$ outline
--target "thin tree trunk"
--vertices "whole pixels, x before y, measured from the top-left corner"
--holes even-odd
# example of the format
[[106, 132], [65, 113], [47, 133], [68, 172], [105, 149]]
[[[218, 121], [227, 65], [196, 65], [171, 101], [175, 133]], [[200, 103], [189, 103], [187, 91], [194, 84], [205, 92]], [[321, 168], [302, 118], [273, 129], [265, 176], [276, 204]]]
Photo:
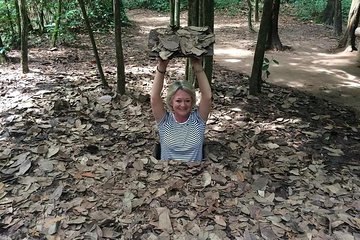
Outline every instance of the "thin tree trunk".
[[57, 12], [56, 17], [55, 25], [52, 37], [51, 46], [54, 47], [55, 47], [57, 42], [59, 30], [60, 28], [60, 23], [62, 7], [62, 0], [58, 0]]
[[175, 30], [179, 29], [180, 25], [180, 0], [170, 0], [170, 27]]
[[[195, 0], [191, 1], [188, 1], [188, 26], [208, 26], [213, 33], [214, 29], [214, 0]], [[203, 64], [204, 70], [207, 76], [210, 84], [211, 83], [213, 68], [213, 56], [206, 56], [203, 60]], [[186, 79], [192, 83], [192, 84], [196, 85], [195, 80], [195, 76], [192, 69], [191, 62], [187, 59], [186, 70]]]
[[247, 1], [248, 9], [248, 27], [251, 32], [255, 32], [254, 28], [253, 30], [252, 19], [252, 7], [251, 0], [245, 0]]
[[191, 0], [193, 1], [188, 1], [188, 26], [197, 26], [198, 24], [199, 15], [198, 17], [199, 10], [199, 0]]
[[121, 24], [121, 0], [113, 0], [114, 15], [115, 31], [115, 41], [116, 53], [117, 75], [117, 92], [121, 95], [125, 94], [125, 70], [123, 53], [122, 44], [121, 31], [122, 33]]
[[255, 22], [259, 22], [259, 0], [255, 0], [255, 10], [254, 8], [255, 14]]
[[42, 35], [45, 31], [45, 25], [44, 10], [45, 0], [41, 0], [40, 7], [39, 12], [38, 10], [39, 18], [39, 22], [40, 32]]
[[334, 32], [335, 36], [340, 37], [342, 33], [342, 1], [340, 0], [335, 0], [335, 6], [334, 23]]
[[108, 84], [105, 78], [102, 68], [100, 59], [96, 45], [95, 39], [92, 31], [91, 26], [89, 21], [84, 3], [84, 1], [82, 0], [78, 0], [80, 6], [88, 32], [92, 46], [94, 54], [96, 61], [97, 66], [101, 80], [102, 84], [106, 87], [108, 87]]
[[355, 30], [357, 27], [359, 23], [360, 11], [359, 12], [360, 4], [360, 0], [353, 0], [351, 6], [349, 13], [348, 21], [346, 30], [342, 38], [339, 43], [338, 47], [342, 48], [344, 47], [351, 46], [351, 51], [357, 50], [356, 45]]
[[270, 30], [268, 34], [268, 39], [266, 48], [269, 49], [278, 50], [276, 51], [281, 51], [284, 49], [279, 36], [278, 27], [278, 22], [280, 7], [280, 0], [274, 0], [272, 8], [272, 15], [271, 26]]
[[175, 0], [175, 10], [174, 8], [175, 25], [177, 29], [180, 27], [180, 0]]
[[[199, 15], [200, 9], [199, 11], [201, 0], [194, 0], [192, 1], [188, 1], [188, 26], [199, 26], [199, 19], [200, 19]], [[186, 80], [194, 84], [195, 80], [195, 77], [192, 68], [191, 62], [187, 59], [186, 68]]]
[[327, 4], [322, 14], [322, 20], [324, 24], [332, 26], [334, 24], [335, 6], [335, 1], [337, 0], [327, 0]]
[[19, 45], [21, 40], [21, 17], [19, 4], [18, 0], [14, 0], [15, 8], [16, 12], [16, 16], [18, 31], [18, 37], [16, 43], [16, 49]]
[[175, 27], [175, 0], [171, 0], [169, 1], [170, 5], [170, 26], [173, 30]]
[[261, 20], [255, 52], [254, 59], [251, 76], [249, 82], [249, 92], [252, 96], [261, 93], [262, 77], [262, 67], [264, 59], [266, 42], [268, 34], [270, 27], [272, 15], [272, 10], [273, 0], [264, 0], [263, 12]]
[[29, 73], [28, 58], [28, 25], [29, 27], [28, 20], [26, 6], [26, 0], [19, 0], [19, 4], [21, 21], [21, 59], [22, 73]]
[[[207, 26], [212, 30], [210, 31], [214, 32], [214, 0], [204, 0], [202, 9], [203, 9], [202, 13], [204, 21], [202, 25], [203, 26]], [[213, 56], [206, 56], [208, 57], [204, 57], [204, 61], [203, 66], [204, 64], [204, 70], [210, 84], [211, 85], [212, 76], [213, 72]]]

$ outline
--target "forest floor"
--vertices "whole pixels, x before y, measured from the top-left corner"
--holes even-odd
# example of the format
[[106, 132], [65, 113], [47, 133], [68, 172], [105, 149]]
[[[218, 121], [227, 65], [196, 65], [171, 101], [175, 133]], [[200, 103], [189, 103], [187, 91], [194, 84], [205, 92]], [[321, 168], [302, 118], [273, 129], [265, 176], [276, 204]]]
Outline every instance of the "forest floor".
[[[115, 96], [115, 46], [113, 34], [97, 34], [96, 38], [105, 74], [111, 88], [103, 88], [100, 83], [88, 38], [83, 34], [77, 42], [51, 49], [46, 40], [31, 39], [29, 74], [21, 74], [18, 51], [10, 51], [11, 62], [0, 69], [0, 171], [0, 239], [266, 239], [360, 239], [360, 180], [360, 122], [355, 113], [347, 104], [338, 104], [325, 98], [326, 94], [337, 91], [340, 96], [346, 91], [339, 86], [309, 83], [310, 73], [318, 71], [316, 83], [325, 83], [333, 75], [340, 75], [356, 86], [353, 75], [332, 65], [333, 71], [325, 70], [325, 50], [334, 41], [324, 26], [282, 20], [281, 35], [285, 44], [292, 45], [294, 50], [282, 53], [271, 53], [280, 65], [270, 67], [271, 77], [263, 87], [263, 93], [257, 97], [249, 96], [247, 75], [251, 65], [251, 57], [245, 61], [245, 52], [250, 56], [256, 34], [251, 34], [237, 23], [246, 21], [217, 14], [215, 30], [217, 38], [213, 79], [214, 107], [208, 122], [206, 134], [207, 160], [197, 164], [172, 161], [158, 161], [151, 156], [157, 135], [149, 104], [149, 93], [156, 63], [148, 58], [147, 39], [150, 28], [166, 26], [169, 16], [149, 11], [138, 10], [128, 12], [134, 24], [124, 29], [123, 44], [126, 69], [127, 95]], [[184, 59], [173, 59], [166, 75], [167, 81], [184, 78]], [[296, 72], [280, 75], [281, 65], [292, 64], [287, 70]], [[301, 91], [303, 85], [308, 89], [314, 86], [323, 94]], [[276, 83], [276, 79], [298, 85], [286, 86]], [[294, 70], [293, 66], [300, 66], [301, 73]], [[344, 53], [343, 61], [352, 57]], [[304, 58], [313, 64], [305, 66]], [[312, 54], [304, 50], [314, 48]]]

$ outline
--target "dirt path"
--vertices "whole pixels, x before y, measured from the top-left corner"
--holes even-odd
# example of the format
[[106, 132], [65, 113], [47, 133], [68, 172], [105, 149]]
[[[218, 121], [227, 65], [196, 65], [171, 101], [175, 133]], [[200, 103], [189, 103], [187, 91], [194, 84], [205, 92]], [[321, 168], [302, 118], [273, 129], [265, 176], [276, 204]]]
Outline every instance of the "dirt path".
[[[278, 52], [270, 51], [265, 54], [270, 59], [276, 59], [280, 64], [271, 64], [270, 69], [271, 74], [267, 81], [276, 84], [290, 87], [310, 93], [345, 106], [351, 107], [360, 113], [360, 71], [359, 64], [356, 63], [356, 52], [335, 52], [330, 50], [336, 46], [337, 42], [332, 35], [331, 29], [322, 25], [312, 24], [303, 24], [290, 17], [286, 17], [286, 19], [280, 19], [280, 36], [284, 45], [291, 46], [292, 51]], [[248, 31], [245, 17], [229, 17], [216, 13], [214, 30], [216, 37], [215, 51], [214, 59], [216, 63], [229, 69], [250, 75], [252, 65], [257, 33], [252, 33]], [[154, 16], [154, 12], [134, 11], [129, 12], [129, 17], [143, 27], [145, 31], [155, 27], [162, 27], [167, 25], [169, 20], [167, 15], [158, 13]], [[182, 14], [181, 25], [186, 25], [186, 14]], [[259, 25], [255, 25], [256, 30]]]
[[[356, 53], [343, 51], [334, 52], [330, 52], [331, 45], [336, 45], [335, 41], [326, 36], [320, 38], [321, 33], [326, 34], [326, 29], [322, 26], [304, 26], [308, 32], [310, 28], [318, 28], [319, 32], [316, 32], [316, 36], [312, 38], [301, 39], [301, 35], [296, 34], [292, 36], [293, 40], [289, 41], [286, 36], [283, 38], [285, 43], [289, 42], [293, 50], [282, 52], [269, 51], [265, 55], [270, 59], [276, 59], [280, 65], [272, 64], [269, 69], [271, 73], [267, 81], [279, 85], [295, 88], [335, 102], [345, 106], [349, 106], [360, 112], [360, 71], [359, 64], [356, 63]], [[215, 62], [234, 71], [238, 71], [250, 75], [252, 66], [254, 52], [252, 47], [249, 51], [244, 43], [237, 46], [231, 45], [225, 42], [218, 42], [215, 48]], [[296, 41], [296, 36], [300, 37]], [[251, 44], [251, 41], [246, 44]]]

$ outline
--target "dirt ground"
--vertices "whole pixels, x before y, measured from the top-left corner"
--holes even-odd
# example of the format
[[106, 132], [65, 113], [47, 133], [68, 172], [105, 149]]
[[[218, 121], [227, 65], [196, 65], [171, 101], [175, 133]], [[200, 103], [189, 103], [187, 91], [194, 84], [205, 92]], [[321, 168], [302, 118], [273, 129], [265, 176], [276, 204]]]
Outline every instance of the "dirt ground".
[[[279, 65], [275, 64], [271, 64], [269, 70], [271, 74], [266, 81], [279, 85], [295, 88], [299, 90], [304, 91], [353, 109], [360, 113], [360, 72], [359, 63], [356, 62], [356, 52], [350, 52], [342, 50], [336, 50], [337, 40], [333, 35], [331, 28], [323, 25], [311, 23], [301, 23], [292, 17], [286, 16], [280, 16], [279, 34], [283, 44], [292, 48], [290, 50], [281, 52], [277, 51], [267, 51], [266, 58], [278, 61]], [[247, 24], [245, 16], [225, 16], [221, 14], [215, 14], [215, 21], [214, 30], [216, 37], [215, 52], [214, 59], [215, 63], [234, 71], [247, 75], [251, 74], [255, 45], [256, 45], [257, 33], [253, 33], [248, 30]], [[129, 17], [140, 25], [145, 26], [149, 28], [166, 26], [169, 20], [167, 15], [162, 14], [158, 14], [154, 20], [144, 16], [145, 12], [131, 11]], [[182, 14], [181, 25], [186, 25], [186, 15]], [[158, 23], [154, 26], [149, 26], [149, 23]], [[254, 27], [256, 31], [259, 26], [255, 23]]]

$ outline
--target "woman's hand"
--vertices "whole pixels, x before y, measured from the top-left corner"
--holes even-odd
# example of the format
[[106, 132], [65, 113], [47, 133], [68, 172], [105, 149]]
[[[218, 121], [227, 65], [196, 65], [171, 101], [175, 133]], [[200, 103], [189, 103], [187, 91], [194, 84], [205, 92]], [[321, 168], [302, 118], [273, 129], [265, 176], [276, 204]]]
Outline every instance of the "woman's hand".
[[192, 57], [191, 60], [192, 65], [194, 72], [197, 72], [202, 70], [203, 69], [202, 62], [202, 58], [200, 58]]
[[159, 71], [159, 72], [164, 74], [166, 71], [167, 66], [169, 62], [169, 60], [163, 60], [160, 58], [158, 58], [157, 71]]

